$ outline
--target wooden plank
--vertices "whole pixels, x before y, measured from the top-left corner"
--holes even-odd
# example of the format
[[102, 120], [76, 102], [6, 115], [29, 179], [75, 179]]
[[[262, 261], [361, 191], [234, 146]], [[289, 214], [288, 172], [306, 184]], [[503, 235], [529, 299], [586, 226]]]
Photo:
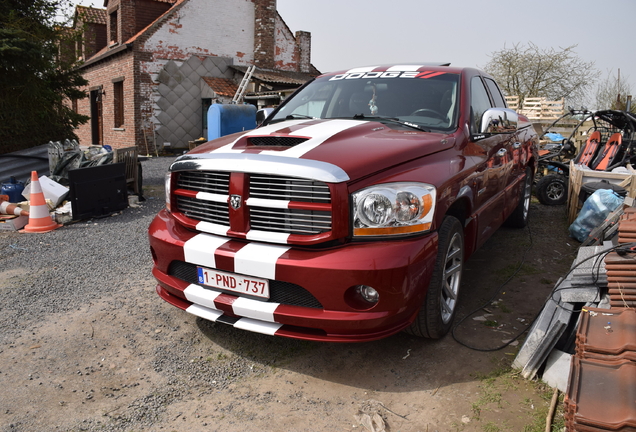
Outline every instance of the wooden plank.
[[518, 110], [519, 106], [519, 96], [506, 96], [505, 99], [509, 109]]
[[621, 173], [598, 171], [581, 169], [571, 161], [570, 166], [568, 193], [568, 222], [571, 224], [576, 218], [582, 206], [579, 202], [579, 194], [584, 183], [607, 180], [611, 183], [616, 184], [626, 189], [627, 197], [636, 198], [636, 172], [630, 164], [626, 166], [628, 173]]
[[113, 149], [113, 162], [117, 163], [121, 162], [125, 163], [126, 183], [132, 184], [134, 192], [139, 195], [140, 193], [138, 185], [138, 178], [139, 174], [138, 167], [138, 150], [136, 146], [132, 146], [134, 147], [118, 148]]
[[509, 108], [517, 110], [521, 114], [532, 120], [549, 119], [555, 120], [564, 114], [565, 104], [564, 98], [558, 101], [550, 101], [543, 97], [539, 97], [525, 98], [522, 104], [520, 104], [519, 96], [506, 96], [506, 100]]

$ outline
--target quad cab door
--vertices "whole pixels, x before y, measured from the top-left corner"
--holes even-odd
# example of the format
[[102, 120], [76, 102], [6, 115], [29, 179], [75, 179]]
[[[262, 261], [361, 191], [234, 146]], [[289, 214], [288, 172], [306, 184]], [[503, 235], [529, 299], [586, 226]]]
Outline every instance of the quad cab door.
[[[507, 213], [507, 188], [514, 170], [516, 133], [504, 133], [486, 134], [482, 133], [484, 116], [487, 111], [499, 104], [506, 106], [499, 92], [500, 102], [490, 96], [482, 77], [476, 76], [471, 79], [471, 125], [472, 135], [471, 142], [467, 148], [473, 153], [473, 157], [478, 156], [478, 161], [473, 177], [473, 184], [474, 208], [477, 221], [477, 247], [481, 246], [502, 224]], [[493, 127], [506, 128], [505, 118], [501, 118], [501, 124]], [[494, 118], [495, 123], [500, 120]]]

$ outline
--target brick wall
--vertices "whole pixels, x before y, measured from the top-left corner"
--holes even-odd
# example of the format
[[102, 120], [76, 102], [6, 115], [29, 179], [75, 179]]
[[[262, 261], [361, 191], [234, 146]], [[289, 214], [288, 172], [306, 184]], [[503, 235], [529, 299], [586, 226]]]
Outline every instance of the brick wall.
[[84, 35], [84, 52], [79, 54], [85, 59], [89, 58], [107, 45], [107, 26], [103, 24], [89, 23], [86, 27], [86, 31]]
[[[110, 46], [113, 42], [117, 42], [121, 41], [121, 14], [119, 10], [120, 2], [119, 0], [110, 0], [108, 4], [107, 11], [107, 29], [108, 45]], [[116, 14], [116, 18], [114, 21], [112, 17]]]
[[[194, 56], [202, 60], [208, 57], [229, 59], [232, 64], [255, 64], [261, 68], [308, 72], [310, 68], [310, 33], [298, 32], [295, 37], [276, 11], [276, 0], [192, 0], [174, 5], [170, 13], [142, 34], [138, 33], [166, 11], [170, 4], [148, 0], [108, 0], [107, 13], [117, 12], [117, 22], [112, 24], [109, 15], [107, 32], [110, 41], [111, 25], [116, 26], [119, 45], [109, 46], [114, 50], [135, 35], [134, 43], [127, 50], [85, 67], [85, 77], [90, 81], [87, 90], [100, 86], [105, 92], [103, 99], [103, 143], [116, 148], [137, 145], [142, 152], [146, 151], [146, 142], [152, 142], [153, 133], [160, 124], [157, 115], [163, 111], [158, 104], [160, 97], [158, 77], [169, 63], [180, 67]], [[122, 128], [114, 127], [113, 78], [124, 77], [125, 122]], [[77, 130], [81, 145], [93, 144], [90, 122]], [[90, 99], [78, 103], [78, 112], [91, 116]], [[223, 76], [224, 70], [212, 68], [205, 76]], [[185, 132], [184, 136], [201, 132]], [[198, 87], [198, 83], [193, 81], [190, 85]]]
[[118, 13], [120, 37], [119, 42], [124, 43], [131, 38], [137, 33], [136, 26], [136, 19], [135, 15], [136, 11], [134, 0], [119, 0], [119, 13]]
[[[86, 68], [84, 77], [90, 82], [86, 89], [89, 93], [101, 87], [102, 125], [102, 145], [109, 145], [114, 148], [121, 148], [136, 145], [136, 135], [135, 126], [138, 122], [138, 116], [135, 112], [134, 102], [135, 98], [134, 71], [133, 52], [125, 51], [110, 58], [107, 62], [97, 63]], [[114, 114], [114, 82], [123, 78], [124, 96], [124, 125], [116, 129]], [[92, 122], [90, 121], [78, 128], [77, 132], [80, 145], [85, 146], [99, 143], [92, 141]], [[91, 116], [91, 97], [78, 101], [78, 112], [85, 115]]]
[[167, 11], [172, 6], [168, 3], [159, 2], [151, 0], [136, 0], [133, 2], [135, 5], [135, 25], [136, 33], [142, 30], [153, 22], [158, 17]]
[[296, 44], [298, 52], [298, 62], [297, 67], [299, 72], [307, 73], [311, 72], [312, 67], [311, 62], [311, 33], [304, 31], [297, 31], [295, 35], [296, 40]]
[[258, 67], [269, 69], [275, 68], [274, 59], [276, 47], [276, 20], [277, 16], [276, 5], [276, 0], [253, 0], [255, 12], [254, 27], [254, 64]]

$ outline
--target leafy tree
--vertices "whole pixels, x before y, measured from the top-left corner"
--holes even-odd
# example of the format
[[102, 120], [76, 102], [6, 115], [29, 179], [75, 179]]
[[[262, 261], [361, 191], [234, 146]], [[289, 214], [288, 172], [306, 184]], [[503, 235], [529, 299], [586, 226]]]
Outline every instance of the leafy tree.
[[600, 74], [594, 67], [594, 62], [585, 62], [578, 57], [575, 52], [576, 45], [560, 49], [549, 48], [543, 49], [532, 43], [526, 45], [517, 44], [510, 48], [504, 48], [491, 54], [491, 61], [483, 68], [498, 81], [506, 95], [520, 97], [520, 102], [529, 97], [544, 97], [550, 100], [559, 100], [564, 97], [571, 103], [579, 103], [585, 100], [588, 91]]
[[58, 15], [69, 9], [69, 0], [0, 0], [0, 154], [43, 144], [51, 140], [56, 141], [76, 137], [73, 129], [87, 121], [88, 117], [76, 113], [71, 109], [70, 102], [88, 96], [79, 88], [87, 84], [74, 63], [72, 51], [77, 34], [56, 21]]
[[[621, 79], [620, 70], [619, 70], [617, 75], [613, 75], [611, 70], [605, 80], [606, 81], [601, 82], [597, 88], [595, 102], [595, 108], [600, 109], [608, 109], [625, 110], [627, 105], [627, 98], [631, 93], [631, 89], [626, 76]], [[636, 106], [632, 105], [631, 111], [636, 113]]]

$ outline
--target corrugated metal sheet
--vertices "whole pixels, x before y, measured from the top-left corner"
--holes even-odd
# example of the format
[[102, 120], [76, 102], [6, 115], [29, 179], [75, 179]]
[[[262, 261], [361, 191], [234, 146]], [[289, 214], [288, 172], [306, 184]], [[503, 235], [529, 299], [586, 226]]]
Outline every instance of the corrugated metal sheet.
[[30, 177], [31, 171], [37, 171], [38, 175], [49, 175], [50, 171], [48, 153], [49, 145], [47, 144], [11, 153], [0, 155], [0, 182], [5, 183], [12, 176], [21, 181], [27, 181]]

